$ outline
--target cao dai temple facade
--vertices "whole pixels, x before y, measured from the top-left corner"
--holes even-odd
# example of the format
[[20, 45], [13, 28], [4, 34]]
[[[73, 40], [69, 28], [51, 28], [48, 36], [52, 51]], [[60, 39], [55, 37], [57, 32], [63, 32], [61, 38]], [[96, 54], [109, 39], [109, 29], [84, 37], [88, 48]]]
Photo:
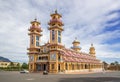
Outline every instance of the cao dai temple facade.
[[38, 72], [45, 71], [45, 70], [49, 72], [50, 73], [55, 73], [64, 72], [62, 73], [72, 72], [79, 71], [77, 72], [84, 71], [101, 71], [103, 66], [102, 65], [101, 61], [97, 59], [96, 58], [95, 48], [94, 48], [92, 43], [91, 46], [89, 50], [89, 53], [84, 53], [80, 51], [82, 49], [79, 47], [80, 43], [76, 38], [72, 43], [73, 45], [70, 49], [66, 48], [65, 47], [61, 42], [62, 40], [62, 33], [64, 30], [63, 26], [64, 26], [63, 22], [61, 20], [62, 16], [56, 11], [54, 13], [50, 15], [51, 17], [51, 18], [48, 24], [49, 25], [48, 29], [50, 33], [50, 41], [49, 41], [43, 45], [40, 45], [40, 39], [42, 36], [42, 31], [43, 31], [40, 25], [40, 22], [36, 21], [38, 20], [36, 19], [30, 23], [32, 24], [31, 25], [29, 29], [28, 28], [29, 33], [28, 34], [30, 37], [30, 45], [28, 49], [29, 63], [29, 71], [32, 72]]

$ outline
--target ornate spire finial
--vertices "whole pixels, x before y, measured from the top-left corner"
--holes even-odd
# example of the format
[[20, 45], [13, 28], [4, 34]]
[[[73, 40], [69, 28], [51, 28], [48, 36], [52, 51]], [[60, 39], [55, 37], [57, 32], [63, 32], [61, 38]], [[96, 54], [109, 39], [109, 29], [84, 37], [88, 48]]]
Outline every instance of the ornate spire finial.
[[37, 18], [33, 19], [36, 21], [37, 21]]
[[75, 37], [75, 40], [77, 40], [77, 37]]
[[93, 43], [91, 43], [91, 46], [93, 46]]
[[55, 14], [57, 14], [57, 8], [55, 11]]
[[96, 51], [95, 53], [95, 48], [93, 47], [93, 43], [91, 43], [91, 48], [90, 46], [89, 53], [90, 55], [95, 57]]

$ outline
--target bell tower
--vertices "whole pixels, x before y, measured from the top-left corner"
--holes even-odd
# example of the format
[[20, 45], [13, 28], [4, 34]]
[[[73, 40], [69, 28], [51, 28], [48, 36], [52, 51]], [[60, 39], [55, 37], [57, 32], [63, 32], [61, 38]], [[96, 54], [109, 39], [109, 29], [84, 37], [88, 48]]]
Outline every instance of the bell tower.
[[78, 52], [80, 52], [81, 48], [79, 47], [80, 43], [77, 39], [76, 37], [75, 39], [72, 43], [73, 45], [72, 49]]
[[62, 26], [64, 26], [63, 22], [61, 21], [61, 17], [62, 17], [57, 11], [56, 9], [55, 11], [52, 15], [51, 13], [51, 19], [48, 24], [49, 25], [48, 29], [50, 32], [50, 42], [49, 46], [50, 52], [50, 60], [49, 58], [50, 64], [50, 72], [55, 73], [57, 73], [59, 70], [60, 72], [61, 66], [58, 62], [60, 61], [58, 60], [62, 58], [62, 57], [59, 53], [59, 51], [63, 48], [65, 47], [62, 45], [62, 31], [64, 30]]
[[96, 54], [95, 49], [92, 43], [91, 46], [89, 50], [90, 52], [88, 53], [92, 56], [96, 57], [95, 54]]
[[56, 13], [51, 14], [51, 19], [49, 23], [48, 22], [49, 27], [48, 30], [50, 30], [50, 43], [53, 44], [61, 44], [62, 36], [62, 31], [64, 30], [62, 26], [64, 25], [61, 20], [62, 15], [61, 17], [60, 13], [59, 15], [56, 9], [55, 12]]
[[28, 28], [29, 32], [28, 34], [30, 37], [30, 48], [35, 48], [39, 47], [40, 43], [40, 37], [42, 36], [41, 31], [42, 33], [42, 30], [40, 26], [40, 22], [36, 21], [38, 20], [36, 18], [35, 20], [31, 22], [31, 26], [29, 30]]
[[41, 31], [42, 33], [42, 30], [40, 26], [40, 22], [36, 21], [38, 20], [36, 18], [35, 20], [31, 22], [31, 25], [29, 29], [28, 28], [29, 33], [28, 34], [30, 37], [30, 42], [28, 50], [30, 51], [28, 52], [29, 58], [29, 70], [30, 72], [35, 71], [36, 66], [35, 61], [36, 63], [37, 55], [35, 55], [39, 53], [40, 45], [40, 37], [42, 36]]

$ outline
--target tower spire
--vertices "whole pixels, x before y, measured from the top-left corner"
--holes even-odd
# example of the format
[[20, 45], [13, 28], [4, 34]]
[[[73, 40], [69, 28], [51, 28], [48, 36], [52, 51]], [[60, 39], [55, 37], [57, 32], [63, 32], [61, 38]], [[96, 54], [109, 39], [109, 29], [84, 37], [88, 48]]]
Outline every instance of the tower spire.
[[[33, 47], [38, 47], [39, 46], [39, 38], [43, 35], [41, 34], [42, 30], [40, 25], [40, 21], [39, 23], [35, 17], [34, 21], [31, 21], [31, 26], [30, 26], [28, 35], [30, 36], [30, 48]], [[36, 42], [37, 40], [38, 42]]]
[[[49, 53], [50, 57], [50, 61], [54, 61], [52, 60], [57, 61], [59, 61], [57, 60], [63, 56], [60, 54], [59, 55], [59, 51], [61, 51], [64, 47], [64, 45], [62, 45], [62, 31], [64, 30], [62, 26], [63, 26], [63, 22], [61, 21], [61, 17], [62, 17], [57, 11], [56, 9], [55, 11], [52, 15], [51, 13], [51, 19], [48, 24], [49, 25], [48, 29], [50, 32], [50, 42], [48, 46], [49, 46], [49, 51], [50, 49]], [[58, 71], [58, 67], [57, 69], [58, 66], [53, 69]], [[50, 68], [50, 72], [54, 72], [51, 70], [54, 70]], [[54, 63], [54, 65], [57, 65], [57, 63]], [[52, 58], [54, 55], [54, 59]]]
[[91, 43], [92, 48], [93, 47], [93, 43]]
[[95, 53], [95, 49], [92, 42], [91, 44], [91, 48], [90, 46], [89, 53], [90, 55], [95, 57], [96, 51]]
[[72, 49], [78, 52], [80, 52], [81, 48], [79, 46], [80, 42], [76, 39], [78, 38], [76, 36], [75, 39], [72, 43], [73, 45]]
[[36, 16], [34, 20], [37, 21], [37, 20]]
[[57, 11], [56, 9], [55, 12], [56, 13], [51, 14], [51, 19], [49, 23], [47, 24], [51, 27], [47, 28], [50, 30], [50, 43], [58, 44], [58, 43], [62, 44], [61, 43], [62, 39], [61, 41], [62, 37], [62, 31], [64, 30], [62, 26], [64, 25], [62, 21], [61, 22], [61, 17], [62, 17]]
[[[35, 65], [35, 60], [33, 59], [37, 59], [36, 53], [38, 53], [38, 49], [40, 48], [40, 39], [42, 35], [41, 33], [42, 31], [40, 24], [40, 23], [41, 22], [37, 21], [36, 17], [32, 22], [31, 20], [31, 25], [29, 29], [28, 28], [29, 33], [28, 34], [30, 37], [30, 44], [28, 45], [30, 45], [28, 49], [29, 51], [28, 50], [29, 59], [30, 63], [29, 61], [29, 71], [31, 72], [35, 70], [35, 68], [33, 68]], [[33, 51], [34, 51], [34, 52], [33, 53]], [[33, 62], [34, 62], [34, 63], [33, 64]]]
[[75, 37], [75, 40], [77, 40], [77, 37]]
[[57, 8], [55, 11], [55, 14], [57, 14]]

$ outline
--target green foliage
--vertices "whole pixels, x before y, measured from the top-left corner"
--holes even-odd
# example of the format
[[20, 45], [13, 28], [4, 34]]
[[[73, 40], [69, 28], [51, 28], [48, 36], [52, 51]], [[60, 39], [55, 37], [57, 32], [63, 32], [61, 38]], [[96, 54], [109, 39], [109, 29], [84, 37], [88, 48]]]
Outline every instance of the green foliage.
[[117, 61], [113, 62], [112, 62], [109, 64], [108, 65], [105, 61], [103, 62], [104, 68], [105, 70], [109, 70], [120, 71], [120, 65]]
[[116, 65], [114, 63], [110, 63], [110, 65]]
[[107, 70], [108, 64], [109, 63], [107, 63], [104, 61], [103, 60], [104, 69]]
[[114, 63], [115, 65], [119, 65], [119, 64], [116, 60]]
[[0, 70], [11, 71], [19, 71], [23, 69], [28, 69], [28, 64], [27, 63], [23, 63], [21, 67], [20, 63], [17, 63], [17, 65], [12, 62], [9, 63], [11, 64], [7, 67], [0, 67]]
[[10, 64], [10, 67], [14, 67], [14, 63], [12, 61]]
[[116, 61], [114, 62], [112, 62], [108, 68], [108, 70], [113, 70], [120, 71], [120, 64]]
[[28, 64], [27, 63], [23, 63], [22, 65], [22, 69], [28, 69]]

